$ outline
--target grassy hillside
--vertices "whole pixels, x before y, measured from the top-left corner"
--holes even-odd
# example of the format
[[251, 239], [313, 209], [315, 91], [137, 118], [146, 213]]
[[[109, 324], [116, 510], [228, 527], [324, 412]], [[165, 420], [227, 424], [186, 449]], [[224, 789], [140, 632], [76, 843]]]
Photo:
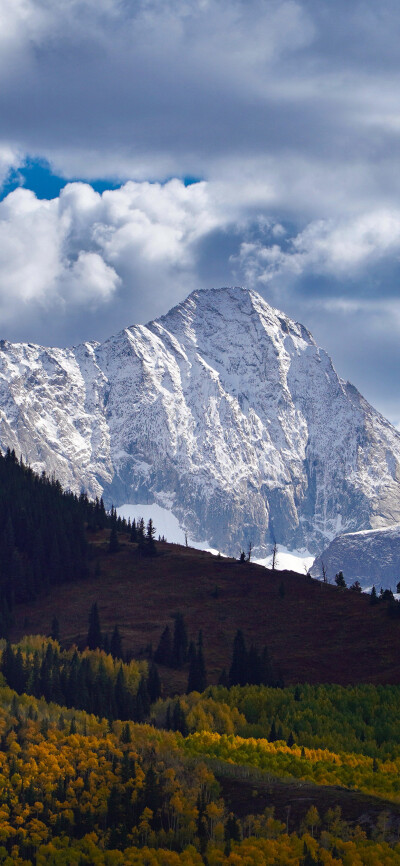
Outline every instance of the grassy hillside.
[[[50, 593], [33, 601], [16, 606], [10, 638], [15, 642], [28, 633], [49, 634], [53, 617], [59, 619], [61, 644], [68, 646], [74, 642], [83, 648], [86, 643], [90, 607], [97, 601], [102, 631], [111, 634], [116, 623], [122, 636], [124, 652], [140, 657], [150, 643], [155, 650], [165, 625], [173, 626], [173, 615], [180, 610], [184, 615], [190, 639], [196, 640], [199, 628], [203, 631], [204, 651], [209, 683], [216, 683], [223, 668], [229, 668], [236, 629], [242, 629], [248, 645], [267, 646], [285, 684], [300, 682], [373, 683], [400, 683], [400, 658], [399, 654], [400, 620], [389, 617], [386, 601], [372, 607], [367, 596], [314, 581], [306, 576], [288, 572], [273, 572], [254, 564], [216, 557], [190, 548], [158, 542], [156, 557], [140, 556], [136, 544], [130, 543], [126, 534], [119, 534], [120, 548], [117, 553], [109, 554], [109, 529], [90, 534], [91, 555], [88, 578], [83, 581], [50, 586]], [[185, 690], [187, 682], [187, 666], [180, 672], [161, 667], [160, 673], [166, 692]]]

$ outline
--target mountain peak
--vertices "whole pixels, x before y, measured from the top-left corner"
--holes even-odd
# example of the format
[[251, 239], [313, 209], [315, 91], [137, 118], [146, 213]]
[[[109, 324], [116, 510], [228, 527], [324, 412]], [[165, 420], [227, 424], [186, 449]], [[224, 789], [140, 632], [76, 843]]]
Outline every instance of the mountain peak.
[[339, 379], [326, 352], [318, 348], [306, 328], [269, 305], [259, 294], [239, 286], [195, 291], [165, 315], [145, 325], [131, 326], [103, 343], [86, 343], [73, 349], [47, 349], [0, 343], [0, 446], [13, 448], [38, 471], [54, 472], [64, 486], [104, 497], [108, 505], [154, 502], [171, 509], [191, 536], [227, 552], [237, 553], [250, 541], [263, 555], [274, 541], [287, 547], [320, 551], [339, 531], [355, 531], [400, 521], [400, 435], [365, 400]]

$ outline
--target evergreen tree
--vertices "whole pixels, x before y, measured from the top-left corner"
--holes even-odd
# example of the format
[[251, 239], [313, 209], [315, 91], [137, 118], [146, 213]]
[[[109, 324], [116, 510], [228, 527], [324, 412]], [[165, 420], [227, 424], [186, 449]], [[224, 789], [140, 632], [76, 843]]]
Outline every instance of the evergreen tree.
[[182, 613], [177, 613], [175, 617], [174, 631], [172, 647], [171, 666], [180, 669], [186, 661], [187, 657], [188, 641], [186, 627]]
[[110, 652], [114, 659], [115, 658], [123, 659], [122, 642], [119, 630], [116, 623], [111, 639], [110, 644]]
[[268, 738], [269, 742], [275, 742], [278, 738], [276, 729], [275, 720], [273, 719], [270, 730]]
[[342, 571], [340, 571], [336, 574], [335, 578], [335, 582], [336, 584], [339, 588], [346, 588], [346, 583]]
[[102, 647], [102, 636], [100, 626], [100, 622], [98, 608], [96, 601], [91, 608], [89, 619], [89, 626], [87, 638], [87, 645], [89, 649], [93, 650]]
[[179, 699], [175, 702], [172, 717], [172, 729], [175, 731], [179, 731], [185, 738], [188, 734], [188, 729], [187, 725], [186, 718], [183, 708]]
[[157, 667], [155, 664], [151, 664], [149, 670], [147, 685], [148, 692], [151, 703], [154, 703], [161, 695], [161, 686], [160, 679]]
[[155, 555], [156, 553], [155, 537], [156, 531], [151, 518], [150, 518], [147, 525], [146, 532], [146, 551], [148, 555]]
[[360, 593], [362, 592], [362, 588], [358, 580], [357, 580], [352, 584], [350, 586], [350, 590]]
[[161, 636], [159, 643], [154, 655], [154, 660], [157, 664], [161, 664], [167, 666], [171, 665], [172, 651], [172, 641], [171, 632], [168, 624], [164, 629]]
[[109, 545], [109, 553], [116, 553], [119, 549], [119, 544], [116, 524], [114, 523], [112, 526], [110, 534]]
[[27, 681], [27, 693], [32, 695], [35, 697], [40, 697], [40, 663], [39, 654], [36, 650], [33, 656], [33, 661]]
[[125, 677], [122, 664], [121, 664], [118, 671], [115, 687], [114, 697], [115, 701], [117, 716], [118, 718], [123, 719], [127, 717], [127, 693]]
[[6, 681], [10, 688], [14, 688], [14, 684], [15, 680], [14, 678], [15, 672], [15, 655], [11, 643], [7, 641], [5, 649], [3, 650], [1, 662], [1, 671]]
[[58, 642], [59, 642], [60, 636], [59, 627], [59, 623], [58, 619], [55, 615], [52, 620], [51, 629], [51, 635], [52, 639]]
[[132, 740], [130, 727], [129, 722], [126, 722], [126, 723], [123, 728], [121, 736], [121, 741], [123, 744], [127, 744], [131, 743]]
[[146, 543], [145, 526], [143, 517], [141, 517], [137, 524], [137, 549], [140, 556], [145, 555], [146, 551]]
[[240, 824], [238, 820], [233, 813], [229, 813], [228, 817], [226, 821], [224, 829], [225, 851], [228, 855], [231, 849], [230, 845], [231, 841], [235, 841], [239, 842], [241, 838]]
[[203, 650], [203, 644], [202, 633], [200, 629], [198, 637], [197, 649], [192, 641], [190, 645], [188, 655], [190, 665], [189, 666], [189, 672], [187, 689], [187, 693], [194, 691], [203, 692], [206, 687], [206, 674]]
[[148, 717], [150, 709], [150, 698], [148, 690], [147, 685], [146, 679], [142, 676], [140, 680], [137, 695], [137, 701], [140, 701], [143, 718], [137, 721], [141, 721]]
[[153, 540], [155, 539], [156, 531], [155, 526], [154, 528], [153, 522], [151, 518], [150, 517], [146, 528], [146, 537], [147, 541]]
[[242, 631], [239, 629], [236, 634], [233, 644], [233, 654], [232, 661], [229, 673], [229, 685], [244, 685], [248, 682], [247, 659], [247, 653], [244, 639]]

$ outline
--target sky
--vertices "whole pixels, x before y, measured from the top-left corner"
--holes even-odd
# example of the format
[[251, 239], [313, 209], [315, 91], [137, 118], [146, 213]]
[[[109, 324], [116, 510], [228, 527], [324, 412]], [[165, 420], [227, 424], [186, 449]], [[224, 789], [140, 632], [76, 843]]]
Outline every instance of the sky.
[[195, 289], [244, 284], [311, 330], [317, 343], [328, 351], [340, 376], [351, 381], [375, 407], [400, 428], [399, 370], [400, 366], [400, 8], [396, 0], [301, 0], [0, 0], [0, 339], [66, 346], [88, 339], [101, 340], [127, 326], [161, 316]]

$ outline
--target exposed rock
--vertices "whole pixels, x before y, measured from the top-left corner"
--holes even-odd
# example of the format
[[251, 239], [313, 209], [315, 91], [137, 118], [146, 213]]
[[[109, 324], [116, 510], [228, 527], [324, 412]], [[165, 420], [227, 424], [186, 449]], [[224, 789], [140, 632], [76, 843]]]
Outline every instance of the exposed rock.
[[364, 531], [339, 535], [314, 562], [310, 572], [313, 577], [323, 579], [323, 566], [325, 567], [327, 581], [333, 582], [335, 575], [342, 570], [348, 587], [357, 580], [363, 588], [371, 588], [374, 584], [378, 594], [381, 587], [396, 592], [400, 577], [400, 524], [385, 529]]
[[258, 555], [265, 555], [274, 539], [278, 544], [318, 552], [340, 532], [386, 526], [400, 520], [400, 435], [352, 386], [339, 379], [326, 352], [318, 348], [307, 330], [270, 306], [257, 294], [238, 287], [195, 292], [162, 318], [143, 326], [132, 326], [101, 344], [87, 343], [71, 349], [52, 349], [23, 344], [0, 343], [0, 446], [13, 448], [38, 471], [54, 472], [65, 487], [105, 497], [106, 505], [153, 501], [170, 508], [193, 537], [203, 539], [224, 552], [236, 553], [251, 540]]

